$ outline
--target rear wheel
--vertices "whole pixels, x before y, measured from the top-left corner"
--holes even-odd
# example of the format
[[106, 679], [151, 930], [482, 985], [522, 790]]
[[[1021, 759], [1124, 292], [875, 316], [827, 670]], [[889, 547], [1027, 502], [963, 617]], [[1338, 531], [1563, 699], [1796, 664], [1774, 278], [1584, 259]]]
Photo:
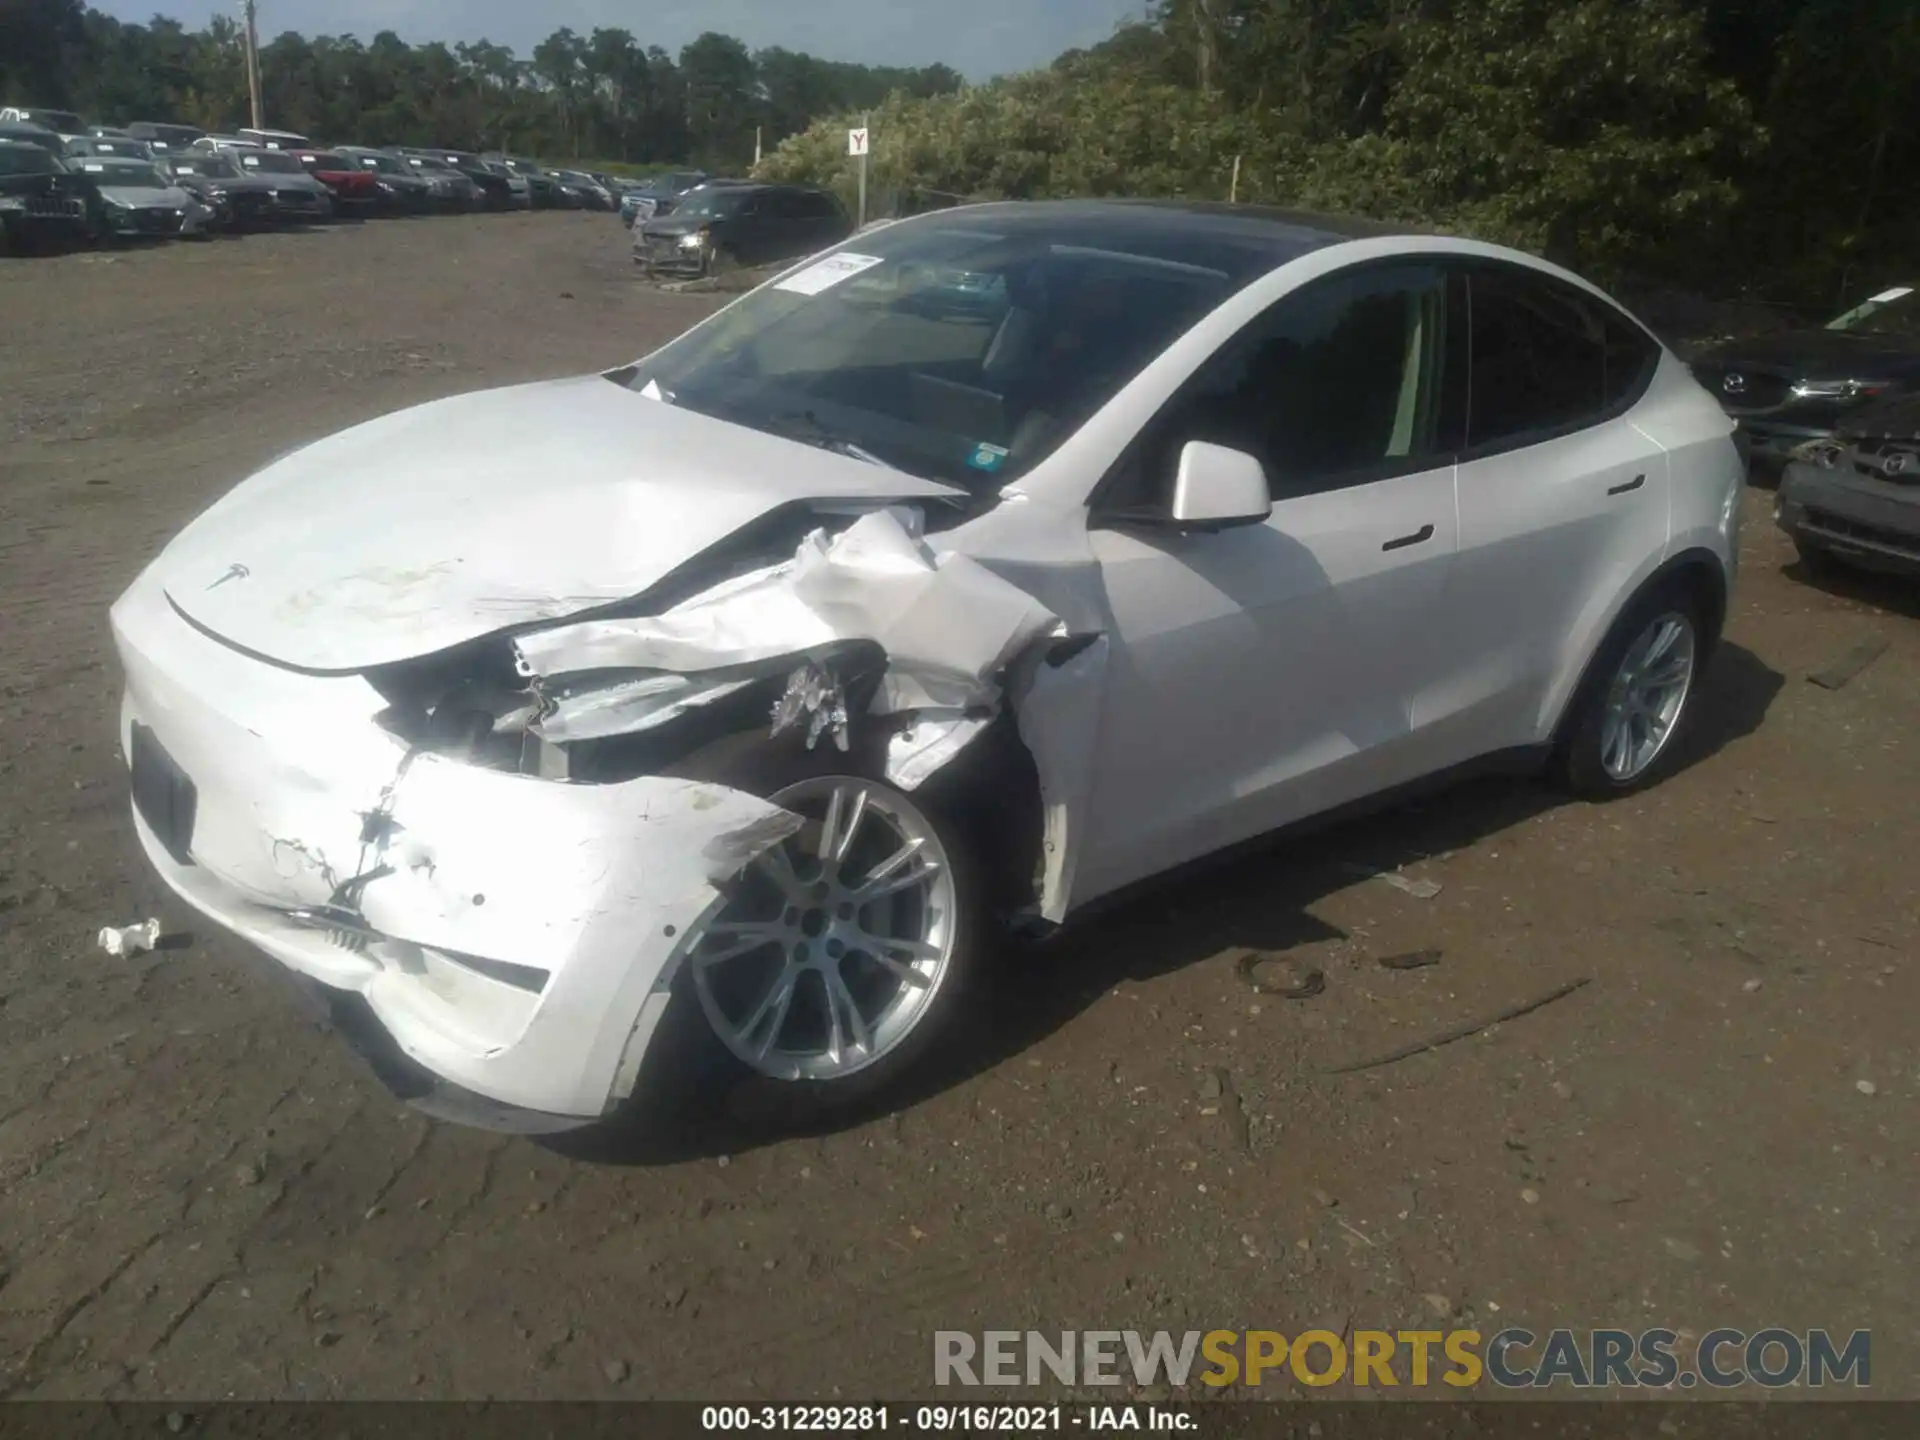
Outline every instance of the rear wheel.
[[1611, 631], [1574, 702], [1554, 758], [1557, 776], [1572, 792], [1592, 798], [1609, 798], [1643, 789], [1661, 777], [1671, 764], [1677, 739], [1691, 711], [1696, 679], [1708, 645], [1698, 598], [1685, 584], [1675, 583], [1653, 590], [1629, 607]]

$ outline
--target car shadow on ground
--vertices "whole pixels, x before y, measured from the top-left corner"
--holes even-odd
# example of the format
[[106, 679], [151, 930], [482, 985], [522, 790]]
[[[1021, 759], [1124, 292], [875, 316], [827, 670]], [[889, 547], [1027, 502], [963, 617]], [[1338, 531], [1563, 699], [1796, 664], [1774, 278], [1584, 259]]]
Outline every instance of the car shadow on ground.
[[1784, 568], [1784, 573], [1799, 582], [1834, 597], [1909, 618], [1920, 618], [1920, 577], [1861, 569], [1836, 562], [1811, 570], [1804, 560], [1795, 560]]
[[[1389, 871], [1464, 848], [1571, 801], [1538, 778], [1483, 776], [1358, 819], [1266, 839], [1166, 878], [1037, 945], [1008, 945], [983, 970], [981, 990], [940, 1053], [900, 1086], [866, 1106], [819, 1114], [801, 1086], [742, 1080], [709, 1034], [691, 994], [675, 994], [678, 1024], [664, 1026], [644, 1064], [635, 1094], [647, 1097], [618, 1122], [541, 1141], [568, 1158], [606, 1164], [661, 1165], [746, 1151], [784, 1140], [845, 1130], [905, 1110], [1021, 1054], [1072, 1020], [1120, 982], [1154, 978], [1239, 948], [1274, 954], [1346, 936], [1312, 914], [1317, 901], [1356, 882], [1356, 867]], [[1702, 701], [1679, 745], [1674, 774], [1700, 763], [1758, 729], [1785, 679], [1744, 647], [1723, 642], [1703, 682]]]

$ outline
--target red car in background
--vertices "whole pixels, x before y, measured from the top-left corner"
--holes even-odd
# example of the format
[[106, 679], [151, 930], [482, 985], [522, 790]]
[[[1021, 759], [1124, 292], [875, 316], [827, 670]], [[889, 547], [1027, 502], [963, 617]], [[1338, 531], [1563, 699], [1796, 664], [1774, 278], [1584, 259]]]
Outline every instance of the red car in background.
[[325, 185], [333, 195], [337, 209], [343, 213], [369, 213], [379, 206], [382, 196], [376, 175], [339, 154], [323, 151], [295, 151], [296, 158], [311, 175]]

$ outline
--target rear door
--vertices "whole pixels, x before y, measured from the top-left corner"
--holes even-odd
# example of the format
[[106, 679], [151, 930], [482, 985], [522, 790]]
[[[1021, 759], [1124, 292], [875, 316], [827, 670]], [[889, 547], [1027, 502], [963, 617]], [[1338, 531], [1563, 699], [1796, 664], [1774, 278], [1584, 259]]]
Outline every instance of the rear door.
[[1415, 698], [1416, 720], [1445, 729], [1457, 758], [1542, 741], [1555, 718], [1546, 712], [1560, 676], [1581, 664], [1595, 622], [1664, 554], [1669, 534], [1669, 468], [1664, 448], [1632, 424], [1626, 414], [1646, 390], [1660, 353], [1646, 333], [1609, 303], [1544, 272], [1500, 262], [1476, 262], [1467, 267], [1473, 345], [1467, 443], [1459, 468], [1459, 556], [1448, 587], [1446, 641], [1454, 658], [1435, 685]]

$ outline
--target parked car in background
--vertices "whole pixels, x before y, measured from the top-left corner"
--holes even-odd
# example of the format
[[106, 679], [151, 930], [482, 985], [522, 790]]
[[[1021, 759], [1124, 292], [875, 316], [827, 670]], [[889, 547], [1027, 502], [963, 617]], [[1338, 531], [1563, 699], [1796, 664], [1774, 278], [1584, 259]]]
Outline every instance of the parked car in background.
[[681, 196], [712, 178], [702, 171], [677, 171], [656, 176], [630, 191], [622, 198], [620, 213], [623, 222], [630, 228], [637, 220], [670, 213]]
[[458, 170], [480, 188], [485, 200], [485, 208], [492, 210], [507, 210], [530, 207], [525, 184], [503, 167], [492, 166], [474, 153], [437, 147], [396, 147], [396, 153], [433, 158]]
[[505, 168], [507, 172], [525, 182], [532, 208], [558, 208], [569, 203], [567, 198], [556, 178], [536, 162], [526, 158], [495, 154], [484, 158]]
[[105, 136], [84, 136], [65, 141], [64, 149], [67, 157], [86, 156], [110, 156], [151, 161], [155, 158], [155, 151], [147, 142], [125, 137]]
[[380, 208], [388, 213], [403, 214], [420, 214], [443, 208], [455, 208], [450, 204], [440, 204], [440, 198], [450, 196], [446, 179], [434, 180], [417, 173], [401, 158], [365, 147], [340, 146], [334, 152], [350, 165], [357, 166], [373, 176], [380, 199]]
[[0, 138], [20, 143], [32, 144], [57, 157], [65, 156], [65, 142], [58, 133], [41, 126], [24, 121], [0, 119]]
[[158, 151], [177, 151], [187, 149], [207, 133], [199, 128], [165, 122], [135, 121], [126, 126], [128, 134], [134, 138], [146, 141]]
[[604, 211], [614, 211], [616, 202], [612, 191], [597, 178], [585, 172], [562, 170], [552, 173], [564, 192], [574, 198], [576, 208]]
[[[1604, 800], [1648, 787], [1680, 764], [1737, 571], [1743, 473], [1729, 421], [1673, 354], [1603, 292], [1565, 269], [1501, 246], [1251, 207], [1062, 202], [982, 205], [904, 220], [798, 268], [619, 370], [441, 399], [319, 441], [265, 468], [177, 535], [112, 607], [133, 828], [152, 869], [186, 901], [327, 996], [343, 1032], [377, 1043], [403, 1093], [497, 1128], [564, 1129], [658, 1102], [641, 1077], [680, 1062], [716, 1094], [783, 1095], [810, 1120], [900, 1100], [954, 1026], [1009, 920], [1047, 926], [1244, 841], [1481, 765], [1542, 769], [1569, 792]], [[991, 276], [1014, 300], [1000, 325], [930, 320], [897, 307], [929, 267]]]
[[308, 150], [289, 151], [309, 173], [332, 193], [337, 213], [348, 216], [363, 217], [381, 208], [383, 197], [377, 176], [366, 168], [336, 152]]
[[99, 215], [106, 235], [131, 238], [202, 237], [214, 223], [215, 214], [153, 162], [132, 159], [81, 157], [72, 162], [74, 170], [92, 182], [101, 200]]
[[1832, 435], [1797, 448], [1782, 477], [1775, 500], [1775, 523], [1792, 539], [1806, 569], [1816, 574], [1840, 565], [1920, 577], [1920, 389], [1866, 404], [1842, 417]]
[[9, 121], [36, 126], [62, 136], [85, 134], [86, 123], [78, 113], [43, 107], [0, 107], [0, 121]]
[[1920, 388], [1920, 294], [1913, 285], [1896, 285], [1881, 291], [1820, 328], [1777, 332], [1713, 347], [1694, 357], [1693, 373], [1738, 423], [1753, 460], [1776, 467], [1790, 460], [1796, 448], [1832, 435], [1849, 413], [1873, 400]]
[[531, 180], [501, 160], [480, 161], [491, 174], [506, 182], [509, 208], [520, 211], [535, 209], [534, 191]]
[[50, 244], [63, 246], [92, 238], [97, 230], [99, 201], [94, 186], [43, 145], [0, 137], [0, 252], [9, 253], [38, 249]]
[[179, 185], [224, 216], [224, 224], [230, 229], [256, 229], [272, 225], [281, 215], [273, 178], [243, 171], [231, 154], [187, 149], [162, 154], [157, 161]]
[[701, 277], [729, 265], [760, 265], [790, 259], [837, 244], [852, 234], [854, 225], [837, 199], [827, 192], [806, 187], [755, 183], [709, 184], [690, 190], [672, 213], [638, 223], [634, 230], [633, 256], [650, 274]]
[[298, 133], [281, 130], [242, 128], [235, 131], [235, 138], [268, 150], [310, 150], [316, 148], [312, 140]]
[[436, 208], [462, 212], [488, 208], [487, 192], [476, 179], [462, 170], [432, 155], [408, 152], [382, 152], [386, 159], [405, 167], [407, 171], [428, 182]]
[[228, 151], [243, 174], [258, 176], [272, 182], [276, 214], [283, 222], [318, 223], [332, 219], [335, 213], [332, 191], [321, 181], [309, 173], [294, 154], [241, 146]]

